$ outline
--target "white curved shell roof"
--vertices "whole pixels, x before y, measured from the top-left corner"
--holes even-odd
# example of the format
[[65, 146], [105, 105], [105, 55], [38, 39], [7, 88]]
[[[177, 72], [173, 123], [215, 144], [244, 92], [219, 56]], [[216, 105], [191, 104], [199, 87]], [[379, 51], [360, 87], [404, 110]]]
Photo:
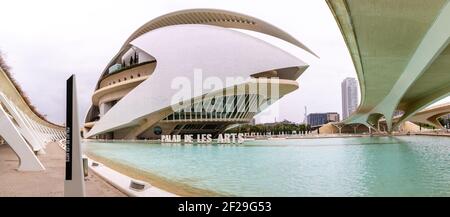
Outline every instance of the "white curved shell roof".
[[[158, 61], [152, 76], [131, 91], [113, 107], [96, 123], [87, 136], [92, 136], [112, 130], [131, 125], [140, 119], [150, 114], [174, 104], [171, 97], [180, 90], [171, 87], [174, 78], [181, 78], [194, 82], [194, 69], [201, 69], [203, 78], [214, 77], [225, 82], [227, 77], [239, 77], [248, 78], [253, 74], [266, 71], [284, 68], [297, 67], [302, 71], [308, 67], [304, 62], [290, 54], [266, 42], [235, 30], [209, 25], [176, 25], [163, 27], [146, 33], [130, 43], [155, 57]], [[196, 97], [200, 95], [192, 95]]]
[[174, 12], [160, 16], [146, 23], [132, 34], [129, 38], [126, 43], [130, 42], [142, 35], [148, 32], [165, 26], [185, 24], [204, 24], [230, 28], [244, 29], [262, 33], [273, 36], [293, 44], [315, 55], [312, 51], [296, 39], [287, 33], [277, 27], [270, 24], [262, 20], [246, 15], [234, 12], [224, 10], [212, 9], [188, 9]]
[[105, 74], [109, 66], [111, 66], [117, 57], [128, 50], [131, 42], [146, 33], [163, 27], [184, 24], [201, 24], [217, 26], [228, 28], [232, 28], [248, 30], [266, 34], [288, 42], [297, 46], [305, 50], [318, 58], [318, 56], [306, 46], [289, 34], [275, 26], [262, 20], [246, 15], [230, 11], [215, 9], [189, 9], [187, 10], [183, 10], [177, 11], [160, 16], [148, 22], [135, 31], [126, 41], [118, 53], [107, 66], [102, 74]]

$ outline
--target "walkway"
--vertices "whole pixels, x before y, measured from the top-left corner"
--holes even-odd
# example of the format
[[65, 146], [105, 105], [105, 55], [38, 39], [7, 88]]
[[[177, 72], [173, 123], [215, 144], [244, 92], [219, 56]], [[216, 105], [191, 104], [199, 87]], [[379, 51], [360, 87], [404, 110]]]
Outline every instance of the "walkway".
[[[20, 172], [16, 170], [19, 162], [17, 157], [8, 145], [0, 145], [0, 197], [5, 196], [63, 196], [65, 167], [64, 152], [56, 143], [52, 143], [47, 146], [45, 155], [38, 156], [40, 160], [46, 169], [45, 171], [35, 172]], [[86, 194], [91, 197], [100, 196], [112, 197], [125, 196], [124, 194], [100, 178], [89, 171], [89, 175], [86, 184]]]

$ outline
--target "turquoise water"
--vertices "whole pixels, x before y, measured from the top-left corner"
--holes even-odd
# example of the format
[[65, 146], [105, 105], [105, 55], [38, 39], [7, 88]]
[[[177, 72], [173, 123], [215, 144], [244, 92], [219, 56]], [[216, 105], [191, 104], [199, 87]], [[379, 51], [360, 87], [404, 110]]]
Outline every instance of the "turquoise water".
[[246, 196], [450, 196], [450, 138], [436, 137], [404, 136], [406, 137], [379, 137], [279, 140], [246, 142], [242, 145], [184, 145], [121, 143], [101, 143], [93, 142], [85, 143], [86, 151], [163, 177], [175, 181], [184, 183], [194, 187], [217, 192], [225, 195]]

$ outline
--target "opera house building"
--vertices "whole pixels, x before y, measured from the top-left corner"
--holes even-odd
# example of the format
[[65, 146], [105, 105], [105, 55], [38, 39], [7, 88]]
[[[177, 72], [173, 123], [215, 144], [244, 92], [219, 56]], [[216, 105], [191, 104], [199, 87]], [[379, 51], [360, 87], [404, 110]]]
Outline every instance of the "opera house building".
[[299, 85], [296, 80], [308, 67], [306, 63], [282, 49], [247, 33], [249, 31], [267, 35], [286, 41], [314, 55], [309, 49], [293, 37], [276, 27], [259, 19], [229, 11], [206, 9], [194, 9], [174, 12], [155, 18], [138, 29], [129, 37], [101, 74], [92, 97], [92, 104], [85, 118], [83, 133], [84, 138], [109, 139], [158, 139], [163, 135], [178, 135], [206, 133], [215, 136], [233, 125], [250, 122], [254, 116], [285, 95], [297, 89]]

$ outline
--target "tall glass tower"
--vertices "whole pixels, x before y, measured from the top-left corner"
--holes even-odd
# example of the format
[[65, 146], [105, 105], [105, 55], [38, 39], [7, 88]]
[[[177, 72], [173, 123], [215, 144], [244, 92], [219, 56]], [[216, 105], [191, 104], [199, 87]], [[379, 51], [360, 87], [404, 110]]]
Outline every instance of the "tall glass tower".
[[355, 78], [349, 78], [351, 77], [344, 79], [342, 83], [341, 82], [342, 96], [342, 116], [343, 120], [349, 117], [356, 109], [358, 105], [358, 95], [357, 82]]

